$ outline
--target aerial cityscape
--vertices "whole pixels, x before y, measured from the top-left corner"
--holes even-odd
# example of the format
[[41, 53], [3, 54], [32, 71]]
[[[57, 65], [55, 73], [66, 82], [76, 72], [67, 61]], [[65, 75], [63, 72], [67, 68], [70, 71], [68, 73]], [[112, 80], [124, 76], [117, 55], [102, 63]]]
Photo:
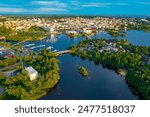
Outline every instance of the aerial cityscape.
[[[26, 1], [17, 1], [15, 3], [10, 0], [0, 3], [0, 85], [0, 99], [3, 100], [142, 100], [140, 99], [150, 100], [150, 14], [150, 2], [146, 1], [140, 2], [132, 2], [128, 0], [125, 2], [120, 2], [116, 0], [118, 2], [112, 2], [109, 0], [106, 2], [94, 0], [91, 2], [87, 0], [87, 2], [75, 0], [73, 1], [57, 0], [53, 1], [34, 1], [30, 0]], [[138, 10], [136, 12], [130, 7], [134, 4]], [[121, 11], [117, 11], [116, 7], [121, 9]], [[17, 7], [21, 4], [25, 7]], [[122, 11], [127, 8], [130, 8], [124, 11]], [[143, 10], [144, 8], [148, 10]]]

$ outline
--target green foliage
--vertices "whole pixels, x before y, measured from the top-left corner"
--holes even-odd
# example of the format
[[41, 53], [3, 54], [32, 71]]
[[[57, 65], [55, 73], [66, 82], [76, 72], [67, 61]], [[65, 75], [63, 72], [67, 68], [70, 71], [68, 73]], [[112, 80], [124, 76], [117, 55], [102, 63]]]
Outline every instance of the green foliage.
[[18, 57], [10, 58], [12, 57], [8, 58], [4, 60], [0, 60], [0, 68], [6, 67], [14, 64], [20, 61], [20, 57]]
[[7, 19], [8, 18], [0, 18], [0, 22], [5, 22]]
[[9, 47], [10, 48], [14, 46], [9, 43], [0, 41], [0, 45], [5, 47]]
[[46, 37], [46, 34], [42, 32], [38, 32], [38, 33], [27, 31], [28, 32], [22, 31], [18, 31], [17, 34], [13, 35], [6, 36], [6, 39], [9, 40], [17, 41], [30, 40], [34, 40], [32, 41], [42, 39]]
[[22, 31], [24, 30], [18, 31], [14, 31], [14, 30], [3, 27], [0, 27], [0, 35], [1, 37], [5, 37], [6, 40], [20, 41], [29, 40], [33, 40], [31, 41], [42, 39], [46, 37], [47, 35], [47, 31], [40, 27], [35, 26], [31, 26], [33, 27], [30, 27], [28, 31]]
[[77, 51], [76, 50], [76, 45], [72, 45], [72, 46], [68, 48], [73, 52]]
[[111, 36], [116, 38], [117, 37], [119, 36], [119, 32], [112, 29], [107, 29], [107, 31]]
[[[95, 61], [99, 61], [109, 66], [110, 66], [116, 70], [120, 69], [124, 69], [127, 71], [126, 75], [126, 79], [127, 81], [132, 87], [137, 94], [139, 94], [142, 99], [150, 99], [150, 65], [146, 63], [142, 60], [142, 56], [147, 56], [150, 51], [150, 47], [134, 46], [126, 42], [123, 42], [123, 40], [119, 41], [117, 41], [117, 46], [121, 46], [120, 45], [127, 50], [126, 52], [119, 50], [121, 51], [113, 52], [108, 52], [106, 51], [101, 53], [97, 50], [103, 47], [103, 41], [105, 40], [85, 40], [81, 42], [76, 47], [76, 49], [74, 46], [75, 54], [82, 56], [83, 52], [82, 51], [86, 51], [86, 57], [87, 57]], [[94, 48], [95, 46], [94, 50], [87, 49], [92, 45]], [[107, 41], [106, 39], [105, 41]], [[84, 50], [83, 49], [84, 47]]]
[[84, 58], [86, 58], [87, 54], [86, 51], [82, 51], [81, 53], [81, 57]]
[[13, 33], [13, 31], [14, 30], [10, 29], [4, 27], [0, 27], [0, 36], [3, 37], [7, 37], [5, 36], [9, 35]]
[[129, 24], [128, 27], [129, 29], [140, 30], [146, 31], [149, 32], [150, 30], [150, 25], [141, 23], [137, 25], [133, 25]]
[[84, 76], [84, 77], [88, 76], [88, 71], [86, 70], [87, 69], [82, 66], [78, 68], [80, 74]]
[[28, 31], [33, 32], [48, 32], [42, 28], [43, 27], [35, 26], [31, 26]]
[[4, 79], [5, 80], [6, 77], [5, 76], [1, 71], [0, 73], [0, 81], [1, 83]]
[[71, 33], [66, 35], [70, 37], [70, 38], [74, 38], [79, 36], [79, 34], [75, 34]]
[[18, 99], [16, 100], [25, 99], [37, 99], [46, 94], [46, 92], [56, 84], [59, 80], [59, 76], [58, 72], [59, 70], [58, 61], [55, 56], [55, 54], [47, 50], [43, 50], [34, 60], [32, 57], [33, 56], [27, 56], [23, 58], [24, 62], [36, 69], [39, 73], [39, 78], [33, 81], [30, 81], [29, 78], [27, 71], [23, 70], [21, 75], [14, 76], [8, 79], [4, 79], [6, 80], [2, 82], [6, 88], [6, 90], [4, 94], [3, 99]]

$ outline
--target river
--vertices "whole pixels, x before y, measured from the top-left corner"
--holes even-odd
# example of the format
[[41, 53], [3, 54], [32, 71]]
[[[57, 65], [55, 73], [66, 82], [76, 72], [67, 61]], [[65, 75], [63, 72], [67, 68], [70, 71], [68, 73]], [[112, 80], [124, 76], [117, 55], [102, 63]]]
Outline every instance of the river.
[[[119, 99], [117, 100], [126, 99], [135, 99], [135, 97], [132, 93], [128, 87], [124, 78], [117, 75], [114, 71], [107, 68], [104, 68], [101, 64], [97, 65], [96, 66], [94, 62], [87, 60], [89, 59], [84, 60], [79, 57], [74, 56], [70, 55], [64, 55], [57, 58], [60, 60], [60, 74], [61, 78], [59, 83], [52, 91], [48, 92], [46, 96], [42, 97], [41, 99], [45, 100], [54, 99], [52, 100], [60, 99], [67, 100], [71, 99], [78, 100], [76, 99], [83, 100], [96, 100], [101, 99], [99, 100], [110, 99]], [[83, 66], [88, 70], [89, 76], [87, 77], [83, 77], [80, 73], [79, 75], [78, 68], [79, 66]]]
[[[115, 99], [113, 100], [119, 99], [123, 99], [128, 100], [137, 99], [136, 97], [131, 91], [126, 82], [124, 78], [116, 74], [115, 71], [103, 67], [102, 64], [96, 65], [95, 66], [94, 62], [88, 60], [88, 59], [84, 60], [79, 57], [68, 55], [62, 55], [64, 56], [59, 56], [58, 58], [60, 62], [59, 64], [60, 68], [60, 81], [56, 87], [54, 88], [43, 97], [39, 99], [47, 100], [56, 99], [65, 99], [63, 100], [72, 99], [87, 99], [85, 100], [92, 99], [94, 100], [99, 99]], [[32, 49], [32, 47], [42, 46], [40, 47], [42, 48], [33, 48], [34, 51], [39, 51], [40, 49], [47, 48], [52, 46], [51, 50], [54, 51], [66, 50], [70, 45], [74, 44], [78, 44], [81, 40], [85, 39], [85, 37], [78, 37], [73, 39], [68, 37], [63, 34], [58, 34], [60, 35], [52, 35], [47, 37], [46, 39], [34, 42], [26, 42], [22, 44], [24, 47]], [[131, 43], [134, 45], [150, 46], [150, 33], [142, 31], [130, 30], [131, 31], [127, 31], [126, 39]], [[86, 78], [79, 74], [77, 70], [79, 66], [83, 66], [86, 67], [90, 75]], [[91, 38], [105, 38], [112, 39], [112, 38], [109, 34], [104, 32], [99, 32], [101, 33], [98, 33], [94, 36]]]

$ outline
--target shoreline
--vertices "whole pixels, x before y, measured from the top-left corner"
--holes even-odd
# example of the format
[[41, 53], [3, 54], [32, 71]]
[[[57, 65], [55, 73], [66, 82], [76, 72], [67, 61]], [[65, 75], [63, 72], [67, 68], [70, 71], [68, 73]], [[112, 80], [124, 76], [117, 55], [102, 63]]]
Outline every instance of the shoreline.
[[[119, 75], [125, 77], [126, 80], [128, 85], [129, 85], [133, 88], [130, 88], [134, 94], [139, 96], [141, 100], [142, 99], [149, 99], [147, 92], [143, 91], [141, 91], [141, 86], [135, 86], [141, 82], [144, 84], [142, 84], [143, 86], [146, 82], [143, 81], [140, 77], [141, 73], [139, 76], [136, 76], [137, 72], [136, 71], [137, 71], [141, 70], [140, 66], [142, 63], [142, 65], [145, 69], [146, 70], [148, 69], [148, 65], [146, 68], [146, 62], [145, 65], [143, 60], [136, 58], [139, 56], [135, 56], [137, 63], [133, 62], [132, 61], [134, 60], [131, 60], [131, 63], [125, 62], [123, 62], [123, 60], [128, 61], [126, 60], [131, 59], [131, 54], [133, 56], [132, 52], [134, 52], [134, 50], [130, 50], [130, 52], [125, 52], [121, 51], [106, 55], [105, 52], [101, 55], [102, 54], [98, 54], [98, 51], [94, 51], [94, 49], [90, 50], [87, 49], [90, 48], [94, 48], [94, 44], [99, 42], [100, 44], [100, 40], [94, 40], [91, 43], [88, 41], [84, 40], [76, 46], [73, 46], [69, 49], [72, 50], [74, 55], [82, 57], [85, 59], [87, 58], [95, 62], [100, 63], [98, 62], [103, 63], [106, 67], [110, 67], [113, 70]], [[137, 66], [136, 67], [137, 70], [134, 69], [133, 66]], [[135, 80], [139, 80], [139, 82], [134, 82]], [[95, 48], [101, 47], [100, 46], [100, 45], [97, 47], [96, 45]], [[118, 58], [119, 59], [115, 59], [116, 55]], [[135, 73], [136, 74], [132, 74], [133, 70]], [[133, 45], [128, 45], [128, 47], [132, 46]], [[146, 88], [148, 88], [147, 84], [145, 87]], [[140, 56], [141, 54], [142, 53], [137, 54]], [[144, 73], [147, 74], [148, 74], [148, 72]], [[90, 43], [91, 45], [87, 45]], [[111, 61], [114, 60], [115, 62]], [[139, 48], [138, 45], [137, 48]], [[130, 65], [131, 67], [131, 68], [129, 67]], [[146, 75], [145, 78], [147, 78]], [[123, 57], [126, 56], [128, 57]], [[118, 57], [119, 56], [121, 57]], [[117, 62], [118, 61], [120, 62]]]

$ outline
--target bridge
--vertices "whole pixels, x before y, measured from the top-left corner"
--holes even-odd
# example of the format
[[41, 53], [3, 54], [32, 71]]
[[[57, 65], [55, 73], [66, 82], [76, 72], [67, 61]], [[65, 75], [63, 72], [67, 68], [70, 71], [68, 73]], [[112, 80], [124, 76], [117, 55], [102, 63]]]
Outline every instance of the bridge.
[[65, 50], [56, 52], [55, 51], [56, 55], [56, 56], [60, 56], [59, 55], [71, 53], [71, 51], [69, 50]]
[[92, 40], [92, 38], [88, 35], [86, 33], [84, 34], [86, 38], [87, 39]]

